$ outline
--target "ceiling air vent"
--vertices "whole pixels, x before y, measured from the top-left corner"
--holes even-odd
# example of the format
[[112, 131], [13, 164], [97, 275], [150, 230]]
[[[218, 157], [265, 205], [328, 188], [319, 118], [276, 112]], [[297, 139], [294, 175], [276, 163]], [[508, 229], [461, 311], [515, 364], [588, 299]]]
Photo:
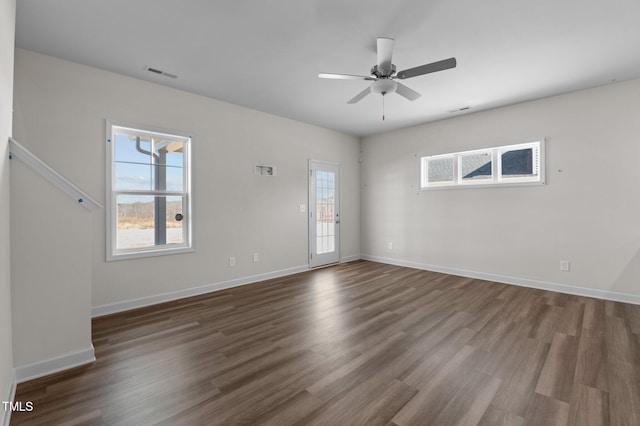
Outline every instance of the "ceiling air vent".
[[465, 111], [470, 109], [470, 106], [465, 106], [457, 109], [451, 110], [447, 111], [450, 113], [455, 113]]
[[155, 74], [156, 74], [175, 79], [179, 78], [177, 76], [177, 75], [172, 74], [152, 67], [146, 66], [145, 69], [146, 70]]

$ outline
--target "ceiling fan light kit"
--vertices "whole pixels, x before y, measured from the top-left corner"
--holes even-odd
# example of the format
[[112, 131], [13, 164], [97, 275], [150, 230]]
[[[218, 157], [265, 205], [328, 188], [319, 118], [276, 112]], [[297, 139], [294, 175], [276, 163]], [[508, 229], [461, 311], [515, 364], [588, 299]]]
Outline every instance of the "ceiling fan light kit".
[[378, 94], [384, 96], [395, 92], [404, 97], [410, 101], [414, 101], [421, 96], [421, 94], [394, 80], [399, 79], [405, 79], [453, 68], [457, 67], [457, 62], [454, 57], [443, 60], [396, 72], [396, 67], [392, 62], [392, 56], [394, 41], [393, 39], [381, 37], [377, 39], [377, 64], [372, 67], [370, 72], [370, 76], [363, 76], [346, 74], [322, 73], [318, 75], [321, 78], [373, 81], [371, 85], [351, 99], [346, 103], [353, 104], [358, 102], [370, 93]]
[[372, 93], [377, 94], [384, 95], [396, 92], [397, 84], [394, 80], [388, 78], [384, 78], [373, 82], [370, 87]]

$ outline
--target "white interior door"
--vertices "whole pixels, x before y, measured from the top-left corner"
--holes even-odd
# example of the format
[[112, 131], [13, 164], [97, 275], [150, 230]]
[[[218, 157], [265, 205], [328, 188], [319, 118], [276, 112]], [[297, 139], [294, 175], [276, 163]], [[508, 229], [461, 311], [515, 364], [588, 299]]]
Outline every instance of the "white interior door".
[[339, 202], [340, 176], [340, 166], [336, 164], [311, 160], [309, 164], [309, 234], [310, 256], [310, 267], [316, 267], [339, 262], [340, 258], [339, 248], [340, 244], [340, 206]]

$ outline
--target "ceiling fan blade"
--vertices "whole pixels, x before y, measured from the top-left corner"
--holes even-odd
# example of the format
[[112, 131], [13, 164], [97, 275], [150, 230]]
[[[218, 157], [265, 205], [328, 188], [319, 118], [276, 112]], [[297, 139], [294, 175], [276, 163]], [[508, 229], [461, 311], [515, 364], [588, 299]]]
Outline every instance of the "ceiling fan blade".
[[375, 80], [375, 78], [367, 76], [353, 75], [344, 74], [326, 73], [319, 73], [318, 76], [319, 78], [332, 79], [355, 80]]
[[397, 83], [396, 92], [397, 93], [410, 101], [413, 101], [417, 99], [421, 96], [421, 94], [400, 83], [396, 82]]
[[365, 89], [350, 100], [346, 103], [350, 104], [354, 104], [358, 102], [370, 93], [371, 91], [370, 87], [368, 87]]
[[378, 72], [383, 75], [388, 75], [391, 73], [392, 57], [393, 48], [394, 44], [394, 40], [389, 38], [384, 38], [380, 37], [382, 38], [377, 38], [377, 66]]
[[400, 79], [404, 79], [426, 74], [436, 72], [453, 68], [455, 68], [457, 64], [456, 59], [452, 57], [452, 58], [447, 59], [435, 62], [412, 68], [401, 71], [397, 73], [396, 77]]

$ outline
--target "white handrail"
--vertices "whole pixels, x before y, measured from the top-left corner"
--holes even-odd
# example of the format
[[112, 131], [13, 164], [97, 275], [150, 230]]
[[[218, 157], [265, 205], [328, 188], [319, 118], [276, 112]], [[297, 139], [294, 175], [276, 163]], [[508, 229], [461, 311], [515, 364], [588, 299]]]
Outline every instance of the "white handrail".
[[78, 203], [88, 210], [92, 211], [104, 207], [94, 199], [87, 193], [75, 185], [55, 170], [41, 160], [26, 148], [9, 136], [9, 150], [10, 158], [15, 157], [19, 159], [54, 185], [68, 195]]

